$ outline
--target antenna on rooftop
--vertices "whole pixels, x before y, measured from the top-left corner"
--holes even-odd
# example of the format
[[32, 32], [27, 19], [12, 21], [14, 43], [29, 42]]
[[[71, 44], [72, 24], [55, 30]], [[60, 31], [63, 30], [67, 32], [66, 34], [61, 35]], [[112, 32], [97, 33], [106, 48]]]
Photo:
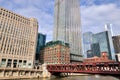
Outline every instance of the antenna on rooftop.
[[112, 36], [113, 36], [113, 31], [111, 22], [110, 24], [106, 23], [108, 24], [105, 24], [105, 31], [110, 31]]

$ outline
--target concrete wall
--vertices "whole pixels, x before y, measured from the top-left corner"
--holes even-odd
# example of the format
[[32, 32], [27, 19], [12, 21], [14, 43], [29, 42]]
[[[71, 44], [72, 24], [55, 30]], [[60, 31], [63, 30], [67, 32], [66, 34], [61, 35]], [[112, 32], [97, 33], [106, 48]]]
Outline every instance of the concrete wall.
[[50, 77], [51, 75], [48, 71], [46, 67], [46, 65], [43, 65], [39, 67], [39, 69], [37, 69], [38, 67], [34, 68], [36, 69], [23, 68], [0, 68], [0, 80], [7, 79], [11, 79], [9, 80], [14, 79], [19, 79], [28, 78], [32, 78], [45, 77]]

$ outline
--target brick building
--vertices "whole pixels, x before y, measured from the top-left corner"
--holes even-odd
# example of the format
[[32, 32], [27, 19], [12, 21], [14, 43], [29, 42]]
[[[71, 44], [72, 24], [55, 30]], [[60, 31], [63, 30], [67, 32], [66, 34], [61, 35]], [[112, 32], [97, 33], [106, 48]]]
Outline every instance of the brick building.
[[70, 52], [69, 45], [70, 44], [59, 41], [50, 41], [52, 42], [48, 42], [45, 46], [40, 52], [40, 61], [41, 63], [52, 64], [61, 64], [70, 63]]
[[101, 57], [93, 56], [95, 57], [83, 59], [85, 60], [82, 62], [113, 62], [113, 60], [109, 60], [107, 52], [102, 52], [101, 55]]

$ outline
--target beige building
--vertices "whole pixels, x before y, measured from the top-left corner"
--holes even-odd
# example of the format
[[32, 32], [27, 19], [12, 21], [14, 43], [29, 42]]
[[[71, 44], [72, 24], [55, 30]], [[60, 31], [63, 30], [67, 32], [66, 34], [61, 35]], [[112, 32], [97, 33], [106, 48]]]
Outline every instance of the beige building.
[[3, 8], [0, 8], [0, 67], [11, 67], [18, 68], [16, 67], [23, 68], [32, 68], [33, 66], [35, 56], [36, 46], [36, 42], [38, 30], [38, 23], [36, 19], [32, 18], [28, 18], [24, 17], [12, 12], [7, 10]]

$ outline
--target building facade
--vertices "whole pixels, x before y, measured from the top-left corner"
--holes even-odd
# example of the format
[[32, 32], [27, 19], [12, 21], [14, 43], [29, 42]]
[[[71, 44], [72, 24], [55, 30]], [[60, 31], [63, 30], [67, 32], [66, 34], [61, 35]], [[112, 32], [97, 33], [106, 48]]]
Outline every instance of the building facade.
[[116, 61], [119, 62], [120, 62], [120, 53], [117, 53], [116, 56]]
[[80, 16], [80, 7], [79, 2], [80, 4], [79, 0], [55, 0], [55, 8], [54, 21], [54, 25], [53, 40], [56, 41], [58, 40], [63, 41], [66, 43], [66, 42], [70, 44], [70, 50], [71, 58], [71, 62], [77, 62], [82, 61], [83, 56], [82, 55], [82, 44], [81, 37], [82, 39], [81, 35], [82, 37], [81, 32], [81, 25], [80, 21], [81, 23]]
[[113, 36], [112, 24], [108, 23], [106, 24], [105, 25], [105, 31], [109, 31], [112, 36]]
[[33, 68], [34, 60], [35, 59], [36, 45], [38, 29], [38, 23], [36, 19], [32, 18], [27, 18], [10, 11], [7, 10], [3, 8], [0, 8], [0, 67], [12, 67], [17, 68], [15, 67], [24, 68]]
[[100, 46], [99, 42], [97, 43], [95, 43], [91, 44], [92, 53], [92, 57], [95, 56], [96, 56], [100, 57], [101, 55]]
[[[103, 52], [107, 52], [108, 54], [109, 59], [115, 60], [115, 54], [112, 40], [112, 37], [109, 31], [103, 31], [105, 32], [96, 33], [98, 34], [93, 34], [93, 40], [92, 40], [94, 45], [93, 46], [92, 51], [93, 49], [94, 53], [93, 52], [94, 56], [99, 56], [100, 58], [100, 53]], [[98, 51], [98, 49], [99, 49], [99, 50]], [[99, 53], [99, 51], [100, 51], [100, 52]]]
[[83, 63], [84, 62], [89, 62], [87, 63], [92, 62], [114, 62], [114, 61], [109, 59], [108, 56], [107, 52], [102, 52], [100, 57], [95, 56], [91, 58], [88, 58], [84, 59]]
[[116, 55], [118, 53], [120, 53], [120, 35], [118, 36], [114, 36], [112, 37], [113, 41], [113, 43]]
[[70, 63], [70, 52], [69, 45], [70, 44], [59, 41], [54, 41], [56, 42], [52, 41], [50, 42], [48, 42], [45, 47], [41, 50], [40, 51], [40, 61], [41, 63], [52, 64], [63, 64]]
[[39, 33], [38, 34], [37, 42], [36, 53], [36, 60], [39, 60], [40, 50], [41, 48], [45, 46], [46, 39], [46, 35]]
[[[90, 50], [91, 51], [92, 38], [93, 33], [91, 32], [86, 32], [84, 33], [83, 34], [83, 44], [84, 50], [83, 48], [84, 53], [83, 51], [84, 55], [85, 56], [83, 57], [88, 58], [92, 55], [91, 52], [89, 53]], [[87, 55], [87, 53], [88, 53], [88, 54]]]
[[92, 50], [88, 50], [87, 53], [87, 58], [89, 58], [93, 57], [93, 51]]

